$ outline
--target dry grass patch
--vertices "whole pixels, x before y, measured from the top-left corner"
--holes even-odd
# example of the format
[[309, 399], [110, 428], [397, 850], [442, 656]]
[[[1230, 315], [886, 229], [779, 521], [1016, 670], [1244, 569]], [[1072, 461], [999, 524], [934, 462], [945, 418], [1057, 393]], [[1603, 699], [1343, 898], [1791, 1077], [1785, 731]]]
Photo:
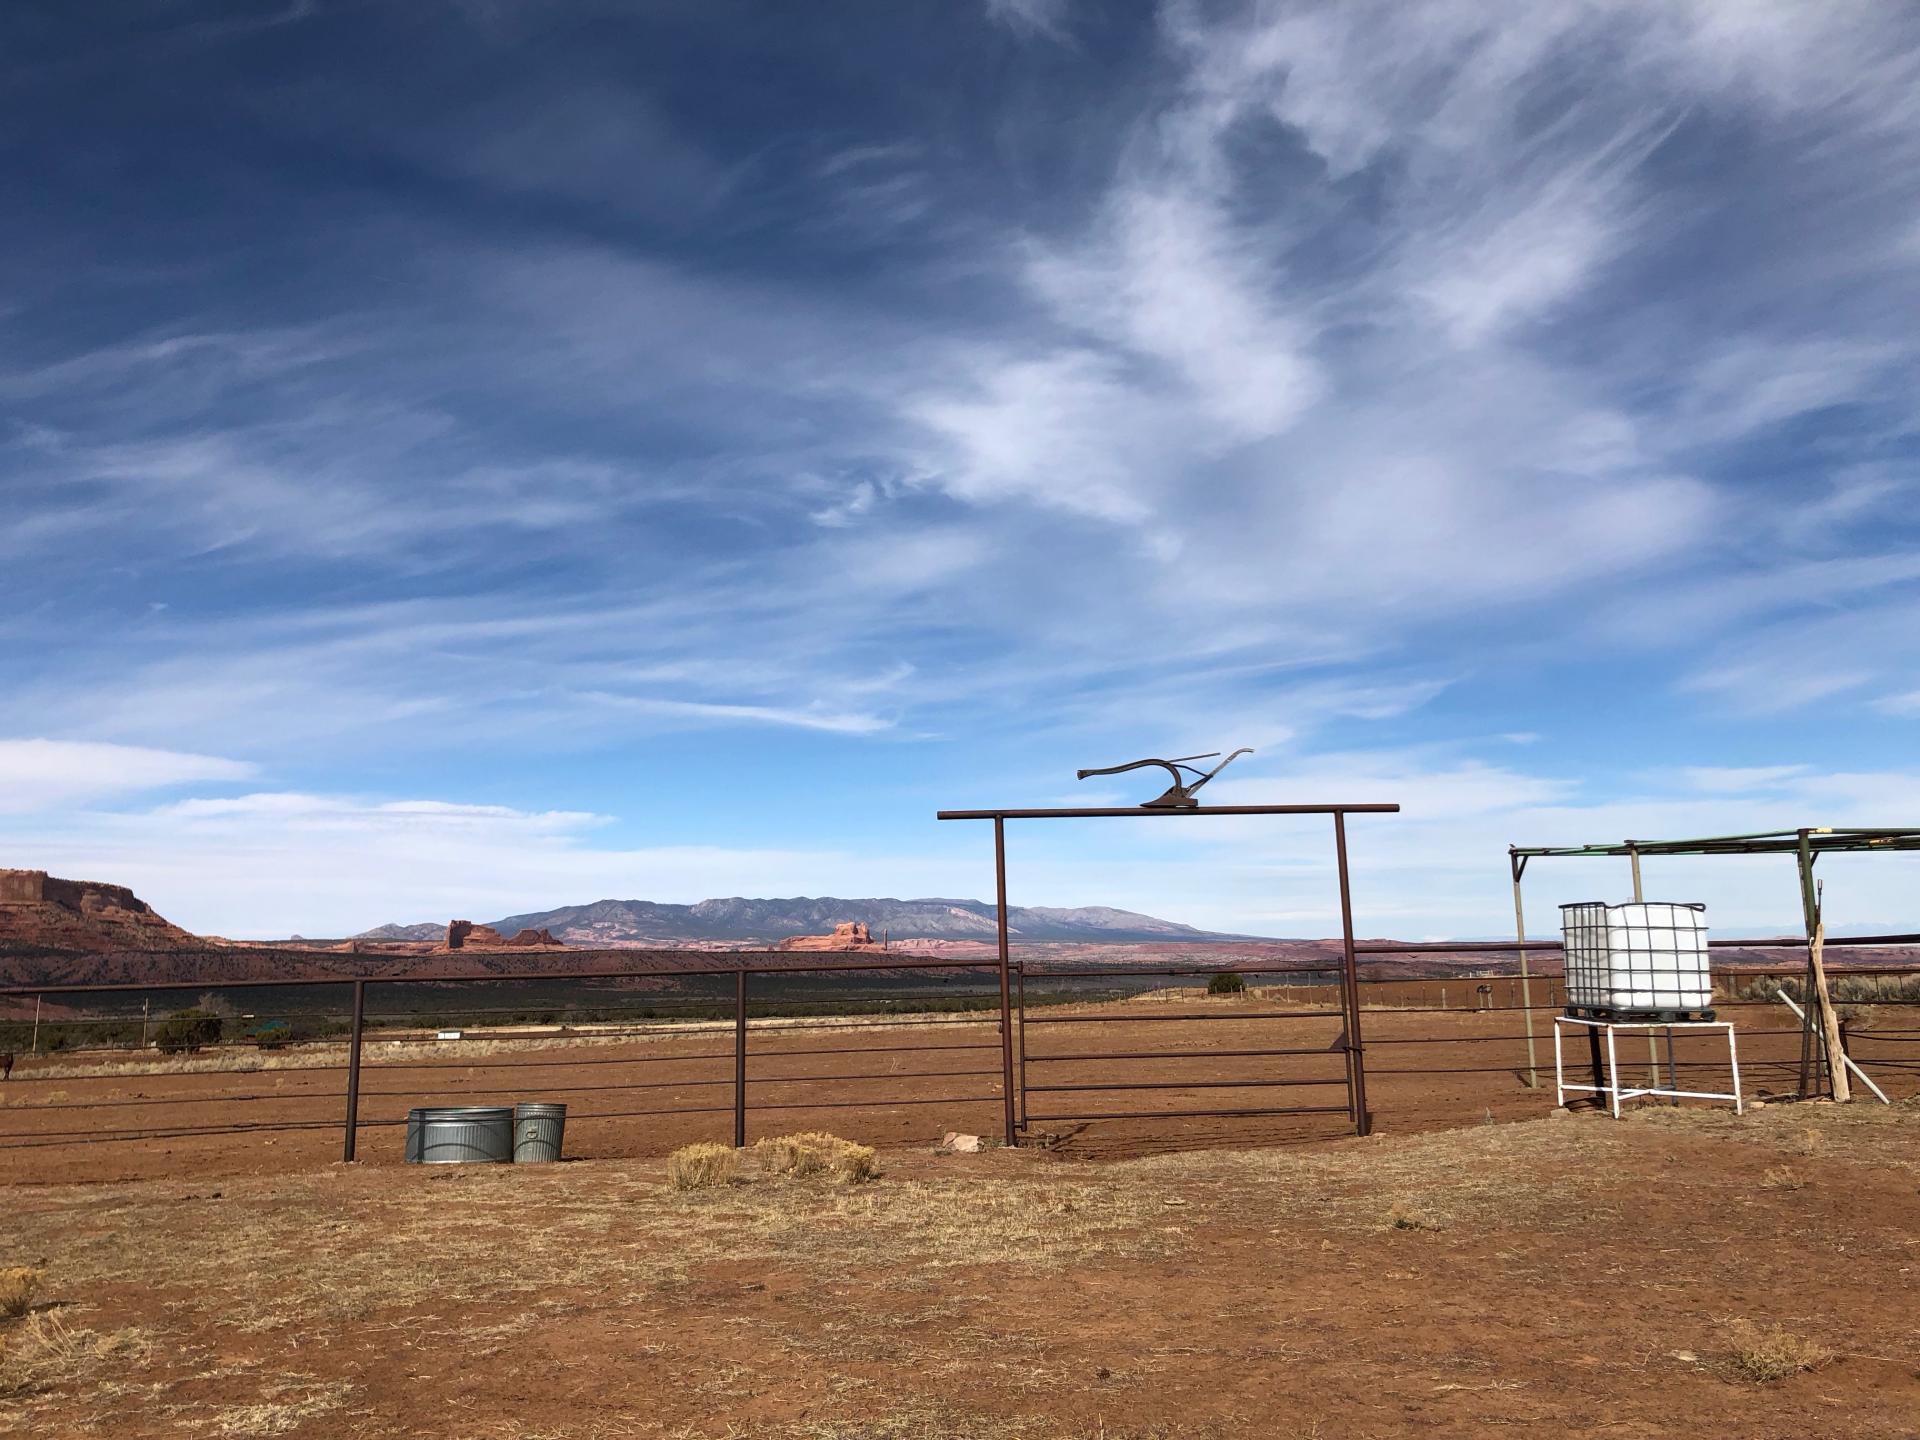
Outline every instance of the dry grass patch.
[[1397, 1230], [1438, 1232], [1444, 1228], [1442, 1222], [1425, 1210], [1405, 1202], [1396, 1202], [1391, 1208], [1387, 1217], [1390, 1228]]
[[730, 1146], [714, 1142], [703, 1142], [679, 1148], [668, 1157], [667, 1168], [669, 1183], [676, 1189], [684, 1191], [723, 1186], [730, 1183], [736, 1176], [739, 1164], [738, 1153]]
[[19, 1318], [26, 1315], [39, 1288], [43, 1272], [35, 1267], [16, 1266], [0, 1269], [0, 1314], [10, 1318]]
[[145, 1363], [151, 1356], [151, 1344], [143, 1331], [132, 1329], [105, 1334], [70, 1327], [56, 1315], [35, 1315], [0, 1336], [0, 1398], [14, 1399], [85, 1382], [110, 1363], [117, 1369]]
[[1739, 1377], [1758, 1383], [1770, 1383], [1820, 1368], [1835, 1359], [1833, 1351], [1820, 1342], [1796, 1335], [1778, 1325], [1762, 1327], [1745, 1318], [1733, 1320], [1728, 1329], [1728, 1360], [1730, 1369]]
[[763, 1173], [801, 1178], [827, 1172], [841, 1184], [860, 1184], [878, 1177], [877, 1153], [873, 1148], [824, 1132], [801, 1132], [785, 1136], [763, 1138], [753, 1147]]
[[346, 1382], [324, 1382], [301, 1376], [268, 1386], [261, 1402], [224, 1408], [211, 1421], [212, 1434], [234, 1440], [250, 1440], [254, 1437], [275, 1437], [292, 1433], [311, 1420], [340, 1409], [358, 1388]]
[[1767, 1190], [1784, 1191], [1797, 1191], [1804, 1188], [1806, 1182], [1788, 1166], [1769, 1167], [1763, 1174], [1760, 1183], [1760, 1188]]

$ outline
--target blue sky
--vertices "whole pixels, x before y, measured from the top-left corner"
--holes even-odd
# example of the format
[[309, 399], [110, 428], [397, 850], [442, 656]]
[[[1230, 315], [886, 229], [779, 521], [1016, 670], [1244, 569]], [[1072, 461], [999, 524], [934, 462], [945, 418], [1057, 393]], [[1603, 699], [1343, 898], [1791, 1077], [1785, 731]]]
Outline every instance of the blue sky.
[[[938, 806], [1128, 801], [1152, 789], [1071, 774], [1138, 755], [1257, 746], [1208, 793], [1216, 801], [1400, 800], [1402, 817], [1355, 822], [1356, 902], [1370, 934], [1492, 934], [1506, 922], [1505, 846], [1821, 824], [1920, 822], [1920, 391], [1920, 18], [1884, 3], [1098, 5], [1024, 0], [886, 5], [155, 2], [114, 6], [16, 5], [1, 13], [0, 862], [130, 883], [182, 924], [234, 935], [339, 933], [387, 920], [497, 914], [612, 895], [991, 893], [986, 833], [932, 821]], [[1334, 915], [1324, 827], [1219, 823], [1016, 831], [1015, 901], [1117, 904], [1258, 933], [1325, 934]], [[1722, 930], [1791, 925], [1796, 897], [1782, 860], [1651, 871], [1661, 893], [1709, 900]], [[1829, 875], [1836, 926], [1913, 928], [1915, 864], [1880, 856]], [[1625, 874], [1595, 866], [1542, 873], [1537, 904], [1621, 893]]]

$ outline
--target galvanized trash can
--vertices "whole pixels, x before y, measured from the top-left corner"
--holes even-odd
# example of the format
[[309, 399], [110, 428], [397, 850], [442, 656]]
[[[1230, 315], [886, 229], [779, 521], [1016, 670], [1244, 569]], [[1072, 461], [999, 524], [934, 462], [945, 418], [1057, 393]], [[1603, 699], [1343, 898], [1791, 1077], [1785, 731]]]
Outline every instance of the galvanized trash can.
[[561, 1158], [566, 1112], [565, 1104], [525, 1103], [514, 1106], [513, 1157], [514, 1163], [532, 1163], [555, 1162]]
[[510, 1163], [513, 1158], [514, 1113], [510, 1107], [471, 1106], [467, 1107], [423, 1107], [408, 1112], [406, 1158], [409, 1163]]

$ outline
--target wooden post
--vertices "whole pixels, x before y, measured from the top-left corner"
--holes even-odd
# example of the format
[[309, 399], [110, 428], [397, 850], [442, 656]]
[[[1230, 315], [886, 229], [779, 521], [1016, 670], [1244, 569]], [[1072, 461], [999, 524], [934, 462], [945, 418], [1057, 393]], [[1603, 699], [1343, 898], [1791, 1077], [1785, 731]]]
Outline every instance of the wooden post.
[[1837, 1014], [1833, 1004], [1824, 968], [1824, 927], [1822, 898], [1813, 880], [1813, 858], [1808, 831], [1802, 830], [1798, 836], [1803, 908], [1808, 938], [1808, 973], [1810, 981], [1809, 1014], [1817, 1024], [1833, 1097], [1838, 1104], [1850, 1102], [1850, 1081], [1843, 1062]]
[[36, 995], [32, 1039], [32, 1053], [38, 1055], [38, 1033], [40, 1026], [41, 1009], [43, 996]]
[[1832, 1000], [1824, 967], [1824, 917], [1818, 919], [1811, 939], [1810, 950], [1816, 1000], [1822, 1035], [1822, 1045], [1827, 1057], [1832, 1096], [1836, 1103], [1848, 1103], [1851, 1099], [1851, 1084], [1843, 1059], [1845, 1052], [1836, 1008]]

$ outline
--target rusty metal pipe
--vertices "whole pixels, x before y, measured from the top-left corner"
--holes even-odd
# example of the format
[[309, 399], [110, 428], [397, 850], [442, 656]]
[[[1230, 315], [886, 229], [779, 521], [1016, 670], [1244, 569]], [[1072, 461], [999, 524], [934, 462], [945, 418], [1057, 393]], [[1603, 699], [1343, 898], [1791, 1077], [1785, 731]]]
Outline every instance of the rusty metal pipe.
[[734, 1066], [734, 1145], [736, 1149], [744, 1148], [746, 1141], [747, 1029], [747, 971], [743, 968], [737, 972], [736, 983]]
[[360, 1071], [362, 1059], [365, 1004], [365, 980], [355, 980], [353, 984], [353, 1004], [349, 1048], [343, 1154], [343, 1161], [352, 1162], [356, 1160]]
[[1015, 1078], [1011, 1021], [1010, 965], [1004, 818], [995, 815], [994, 825], [1000, 1018], [1000, 1037], [1002, 1053], [1002, 1088], [1004, 1104], [1004, 1137], [1007, 1146], [1017, 1144], [1016, 1108], [1014, 1092]]

